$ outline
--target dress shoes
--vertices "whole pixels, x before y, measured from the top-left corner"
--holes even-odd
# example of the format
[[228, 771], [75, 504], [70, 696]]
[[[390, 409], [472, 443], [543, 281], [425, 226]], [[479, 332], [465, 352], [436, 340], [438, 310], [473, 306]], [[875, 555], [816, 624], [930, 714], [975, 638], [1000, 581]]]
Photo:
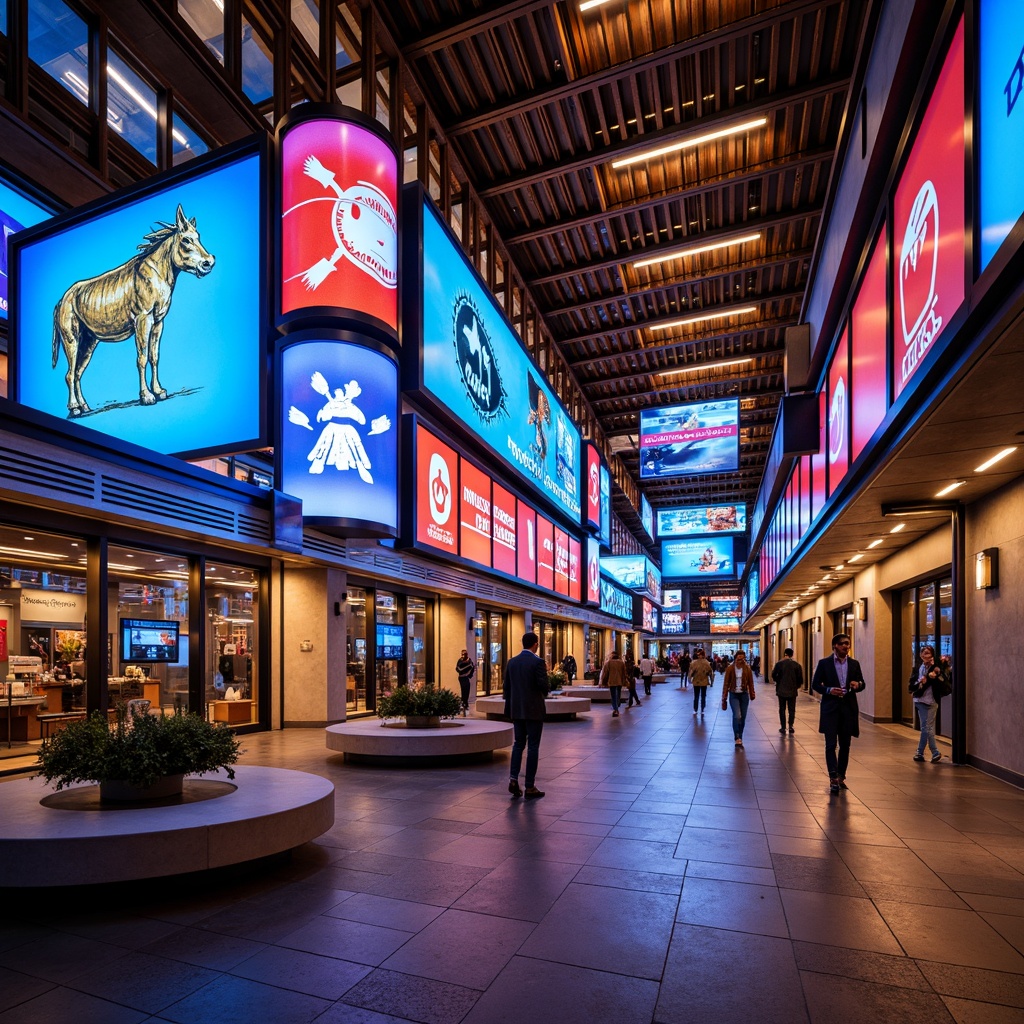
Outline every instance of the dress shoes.
[[513, 799], [517, 799], [522, 795], [522, 791], [517, 781], [511, 779], [507, 788]]
[[544, 797], [546, 794], [535, 787], [528, 787], [525, 791], [525, 800], [536, 800]]

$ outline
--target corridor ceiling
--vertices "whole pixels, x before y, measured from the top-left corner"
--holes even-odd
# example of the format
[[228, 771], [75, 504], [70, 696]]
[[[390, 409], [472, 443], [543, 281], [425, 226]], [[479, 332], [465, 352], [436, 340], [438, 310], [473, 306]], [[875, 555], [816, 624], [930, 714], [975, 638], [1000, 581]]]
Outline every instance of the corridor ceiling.
[[799, 321], [848, 104], [870, 0], [652, 0], [472, 2], [468, 0], [391, 0], [376, 7], [415, 73], [524, 284], [612, 446], [638, 484], [640, 468], [636, 444], [640, 409], [736, 397], [741, 408], [739, 472], [645, 481], [642, 489], [655, 508], [694, 503], [755, 501], [783, 388], [784, 330]]

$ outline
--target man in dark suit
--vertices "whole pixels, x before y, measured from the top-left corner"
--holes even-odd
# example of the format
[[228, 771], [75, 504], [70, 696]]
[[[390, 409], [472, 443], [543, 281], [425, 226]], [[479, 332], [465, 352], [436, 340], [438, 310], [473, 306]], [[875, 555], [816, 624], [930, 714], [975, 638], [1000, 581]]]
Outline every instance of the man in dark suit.
[[505, 702], [505, 714], [513, 721], [514, 739], [510, 764], [510, 779], [508, 788], [514, 800], [523, 794], [518, 782], [524, 746], [527, 752], [525, 780], [525, 799], [541, 799], [545, 794], [534, 786], [539, 758], [539, 748], [546, 711], [545, 698], [549, 689], [547, 665], [536, 655], [540, 638], [532, 631], [522, 636], [523, 651], [508, 661], [503, 682], [503, 695]]
[[[859, 662], [849, 657], [850, 639], [847, 634], [836, 634], [832, 639], [833, 655], [820, 660], [813, 675], [811, 689], [822, 695], [820, 710], [819, 732], [824, 734], [826, 764], [830, 779], [830, 792], [834, 794], [847, 787], [845, 782], [851, 739], [859, 735], [859, 711], [856, 694], [867, 686]], [[837, 741], [839, 750], [837, 760], [836, 751]]]

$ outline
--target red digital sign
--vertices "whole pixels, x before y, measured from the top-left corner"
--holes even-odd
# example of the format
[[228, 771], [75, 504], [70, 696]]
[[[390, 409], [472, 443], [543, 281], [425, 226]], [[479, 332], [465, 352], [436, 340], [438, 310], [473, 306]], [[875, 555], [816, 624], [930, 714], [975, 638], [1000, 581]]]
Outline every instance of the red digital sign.
[[600, 541], [596, 538], [587, 538], [586, 594], [586, 600], [588, 604], [600, 605], [601, 596], [600, 585]]
[[284, 128], [280, 143], [281, 219], [280, 225], [281, 315], [318, 307], [341, 308], [372, 316], [397, 332], [398, 229], [397, 208], [398, 173], [396, 152], [380, 135], [361, 125], [334, 117], [302, 120]]
[[554, 589], [558, 593], [568, 597], [569, 591], [569, 541], [568, 534], [557, 527], [554, 531]]
[[458, 457], [454, 451], [418, 424], [416, 434], [416, 538], [419, 543], [453, 554], [458, 554], [455, 504], [458, 488]]
[[911, 380], [929, 349], [964, 299], [965, 250], [964, 27], [960, 22], [894, 196], [893, 215], [894, 268], [894, 390], [897, 397]]
[[582, 589], [580, 572], [581, 568], [581, 542], [570, 536], [569, 541], [569, 599], [578, 603], [581, 599], [581, 593]]
[[850, 458], [854, 462], [867, 445], [876, 428], [880, 425], [887, 411], [886, 337], [887, 313], [885, 268], [886, 264], [886, 233], [883, 229], [869, 260], [851, 316], [851, 379], [853, 383], [851, 401], [852, 443]]
[[827, 423], [827, 399], [826, 388], [819, 393], [819, 452], [811, 456], [812, 470], [812, 516], [816, 516], [825, 503], [826, 493], [827, 435], [826, 431]]
[[596, 447], [592, 444], [586, 444], [587, 470], [586, 485], [585, 524], [599, 530], [601, 523], [600, 464], [600, 456]]
[[460, 462], [460, 551], [462, 556], [486, 567], [491, 567], [491, 481], [489, 477], [463, 458]]
[[835, 491], [846, 474], [849, 463], [849, 427], [850, 385], [848, 359], [849, 348], [847, 331], [844, 327], [828, 371], [828, 412], [827, 433], [828, 455], [828, 486], [830, 495]]
[[519, 578], [532, 584], [537, 584], [537, 516], [533, 508], [519, 499], [517, 506], [518, 539], [517, 562], [517, 574]]
[[516, 500], [512, 494], [497, 483], [493, 483], [492, 492], [493, 567], [511, 576], [517, 575], [517, 545]]
[[551, 521], [538, 514], [536, 519], [537, 523], [537, 585], [545, 589], [554, 590], [554, 527]]

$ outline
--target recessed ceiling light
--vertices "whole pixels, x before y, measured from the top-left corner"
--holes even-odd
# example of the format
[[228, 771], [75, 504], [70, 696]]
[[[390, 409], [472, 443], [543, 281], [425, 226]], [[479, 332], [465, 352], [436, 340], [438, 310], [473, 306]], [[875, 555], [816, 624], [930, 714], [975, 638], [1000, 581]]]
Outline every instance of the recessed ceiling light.
[[967, 481], [959, 480], [949, 485], [936, 493], [935, 497], [940, 498], [945, 496], [964, 484]]
[[700, 371], [747, 364], [753, 361], [751, 358], [719, 362], [697, 364], [687, 367], [674, 370], [662, 371], [658, 371], [658, 376], [664, 377]]
[[580, 12], [584, 12], [601, 6], [610, 0], [584, 0], [579, 5]]
[[767, 122], [767, 117], [760, 117], [727, 128], [697, 136], [690, 137], [668, 145], [654, 148], [612, 163], [612, 169], [619, 169], [654, 158], [693, 147], [707, 142], [763, 127]]
[[848, 564], [853, 563], [858, 561], [864, 557], [863, 553], [858, 553], [850, 557], [847, 561]]
[[890, 533], [894, 534], [901, 531], [906, 528], [906, 523], [899, 523], [890, 530]]
[[655, 324], [649, 325], [649, 330], [665, 330], [681, 326], [712, 320], [721, 319], [757, 311], [758, 306], [747, 306], [745, 307], [735, 307], [721, 312], [711, 313], [685, 319], [662, 324]]
[[974, 472], [983, 472], [1002, 460], [1017, 450], [1017, 446], [1011, 446], [1001, 451], [976, 468]]
[[[761, 232], [755, 232], [712, 243], [692, 247], [675, 251], [647, 259], [634, 262], [633, 267], [637, 269], [664, 262], [719, 250], [731, 246], [758, 240], [761, 238]], [[678, 224], [677, 229], [682, 227]]]
[[878, 538], [867, 545], [868, 550], [875, 548], [883, 543], [883, 538]]

